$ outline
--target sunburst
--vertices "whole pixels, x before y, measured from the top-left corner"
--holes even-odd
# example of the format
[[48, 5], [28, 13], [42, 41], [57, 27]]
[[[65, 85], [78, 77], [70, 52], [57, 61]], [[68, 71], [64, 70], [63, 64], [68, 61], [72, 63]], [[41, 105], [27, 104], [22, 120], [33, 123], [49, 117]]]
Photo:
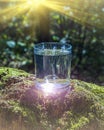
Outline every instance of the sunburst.
[[[52, 10], [53, 11], [59, 12], [61, 14], [68, 16], [70, 19], [75, 20], [80, 23], [83, 24], [90, 25], [103, 28], [104, 18], [104, 9], [103, 0], [97, 0], [99, 1], [93, 0], [58, 0], [0, 0], [0, 18], [1, 16], [0, 22], [1, 22], [5, 19], [10, 20], [8, 19], [12, 19], [15, 16], [20, 16], [24, 14], [28, 15], [26, 16], [32, 15], [32, 17], [38, 16], [40, 11], [41, 13], [43, 9], [44, 10], [43, 6], [48, 8]], [[1, 6], [3, 5], [4, 7]]]

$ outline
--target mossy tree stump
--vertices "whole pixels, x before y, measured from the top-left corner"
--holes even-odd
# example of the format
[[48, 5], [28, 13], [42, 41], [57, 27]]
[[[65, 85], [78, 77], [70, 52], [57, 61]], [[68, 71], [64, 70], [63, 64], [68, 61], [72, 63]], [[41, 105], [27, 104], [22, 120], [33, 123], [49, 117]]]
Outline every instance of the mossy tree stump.
[[104, 87], [89, 83], [77, 80], [72, 80], [71, 83], [71, 90], [68, 91], [62, 94], [58, 93], [54, 95], [49, 95], [47, 96], [43, 93], [35, 89], [35, 79], [34, 75], [29, 74], [21, 70], [11, 68], [7, 68], [1, 67], [0, 70], [0, 130], [54, 130], [104, 130]]

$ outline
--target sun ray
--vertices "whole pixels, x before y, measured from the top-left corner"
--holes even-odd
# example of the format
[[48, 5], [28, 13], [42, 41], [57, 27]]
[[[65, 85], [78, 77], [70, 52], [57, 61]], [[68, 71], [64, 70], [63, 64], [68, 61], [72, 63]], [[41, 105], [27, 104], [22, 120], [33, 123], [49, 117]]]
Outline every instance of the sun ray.
[[[102, 18], [104, 17], [104, 13], [100, 11], [98, 12], [95, 10], [94, 11], [96, 12], [90, 11], [89, 13], [89, 8], [85, 8], [84, 6], [81, 6], [80, 3], [77, 2], [77, 5], [76, 2], [76, 1], [72, 3], [73, 2], [69, 2], [65, 3], [66, 2], [59, 3], [55, 1], [48, 1], [46, 5], [44, 6], [48, 6], [46, 7], [50, 8], [55, 11], [59, 12], [64, 15], [67, 15], [70, 19], [75, 20], [80, 23], [84, 24], [84, 23], [88, 25], [96, 26], [100, 26], [104, 25], [102, 24], [104, 20]], [[95, 18], [96, 21], [97, 18], [101, 20], [101, 22], [96, 22], [92, 21], [92, 18]], [[97, 17], [96, 13], [99, 13], [99, 14]], [[68, 0], [70, 1], [72, 0]], [[78, 6], [79, 4], [80, 6]], [[66, 8], [63, 8], [64, 7]]]
[[[93, 0], [84, 0], [86, 1], [80, 0], [45, 0], [0, 0], [0, 5], [5, 4], [5, 6], [4, 7], [0, 6], [0, 18], [1, 16], [0, 22], [1, 22], [6, 18], [8, 20], [12, 19], [15, 16], [21, 16], [22, 14], [26, 14], [27, 16], [31, 15], [35, 15], [32, 17], [37, 17], [38, 13], [43, 11], [40, 10], [44, 9], [41, 7], [43, 6], [59, 13], [65, 15], [74, 21], [74, 20], [81, 24], [89, 25], [99, 27], [103, 27], [104, 19], [104, 7], [103, 0], [97, 0], [99, 1]], [[32, 13], [33, 12], [35, 13]]]

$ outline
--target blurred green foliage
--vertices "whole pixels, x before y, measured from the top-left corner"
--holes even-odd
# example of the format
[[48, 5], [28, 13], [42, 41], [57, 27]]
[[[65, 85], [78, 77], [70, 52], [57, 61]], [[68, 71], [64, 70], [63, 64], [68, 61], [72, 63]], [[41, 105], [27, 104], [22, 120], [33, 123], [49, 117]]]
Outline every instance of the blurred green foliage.
[[[65, 42], [72, 44], [73, 48], [72, 69], [72, 74], [76, 75], [77, 71], [78, 72], [78, 76], [83, 75], [84, 75], [86, 80], [89, 76], [93, 79], [98, 82], [103, 83], [104, 79], [104, 31], [104, 27], [102, 28], [93, 26], [89, 26], [82, 23], [83, 24], [78, 24], [76, 20], [72, 20], [68, 17], [64, 15], [62, 15], [56, 12], [51, 11], [49, 17], [48, 15], [50, 22], [49, 20], [50, 30], [49, 29], [50, 37], [49, 41], [59, 42], [59, 41], [64, 43]], [[34, 62], [33, 49], [34, 43], [38, 43], [39, 39], [40, 38], [35, 35], [37, 33], [33, 24], [34, 23], [32, 17], [31, 18], [26, 16], [27, 15], [23, 15], [19, 17], [12, 16], [14, 17], [9, 21], [5, 20], [1, 23], [0, 24], [0, 49], [1, 47], [0, 54], [0, 66], [7, 66], [25, 69], [33, 73], [34, 68], [33, 63]], [[96, 21], [95, 16], [95, 14], [93, 18], [92, 16], [92, 20]], [[101, 22], [99, 19], [99, 23]], [[43, 35], [45, 34], [40, 34]]]

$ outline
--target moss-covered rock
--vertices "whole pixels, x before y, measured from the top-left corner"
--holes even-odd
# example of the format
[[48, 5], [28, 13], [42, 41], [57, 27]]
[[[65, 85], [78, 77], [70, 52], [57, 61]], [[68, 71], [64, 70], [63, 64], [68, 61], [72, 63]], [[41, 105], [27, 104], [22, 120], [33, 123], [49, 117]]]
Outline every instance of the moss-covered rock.
[[35, 79], [34, 75], [29, 74], [21, 70], [10, 68], [6, 68], [2, 67], [1, 69], [0, 67], [0, 130], [20, 130], [18, 129], [25, 130], [104, 130], [104, 87], [89, 83], [77, 80], [73, 80], [71, 81], [71, 85], [68, 91], [59, 93], [60, 92], [56, 92], [55, 94], [50, 95], [46, 95], [41, 91], [36, 89], [35, 84]]

